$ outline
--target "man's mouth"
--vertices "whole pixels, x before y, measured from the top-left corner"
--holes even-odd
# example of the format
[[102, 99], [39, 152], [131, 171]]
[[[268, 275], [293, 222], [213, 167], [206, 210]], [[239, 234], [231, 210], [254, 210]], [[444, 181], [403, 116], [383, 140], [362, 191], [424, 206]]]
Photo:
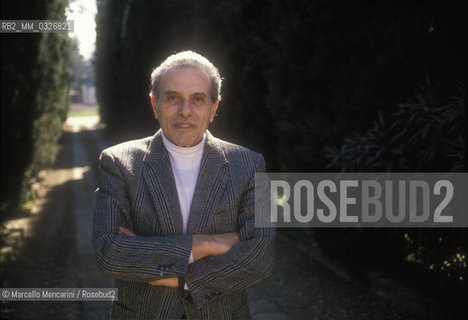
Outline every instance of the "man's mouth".
[[190, 123], [175, 123], [174, 126], [179, 129], [190, 129], [194, 127], [194, 125]]

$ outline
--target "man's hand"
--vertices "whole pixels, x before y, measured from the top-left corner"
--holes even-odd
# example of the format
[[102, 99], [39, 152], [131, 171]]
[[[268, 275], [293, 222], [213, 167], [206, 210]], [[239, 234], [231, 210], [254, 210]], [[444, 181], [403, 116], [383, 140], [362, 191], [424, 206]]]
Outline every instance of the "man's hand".
[[130, 230], [124, 227], [119, 226], [119, 233], [126, 234], [124, 235], [131, 236], [135, 236], [137, 235]]
[[150, 281], [149, 284], [156, 286], [164, 286], [168, 287], [177, 288], [178, 286], [178, 278], [176, 277], [170, 277], [172, 278], [167, 278]]
[[223, 254], [229, 251], [235, 244], [239, 242], [239, 238], [238, 234], [234, 232], [221, 234], [203, 235], [193, 235], [192, 251], [194, 262], [207, 256], [214, 256]]

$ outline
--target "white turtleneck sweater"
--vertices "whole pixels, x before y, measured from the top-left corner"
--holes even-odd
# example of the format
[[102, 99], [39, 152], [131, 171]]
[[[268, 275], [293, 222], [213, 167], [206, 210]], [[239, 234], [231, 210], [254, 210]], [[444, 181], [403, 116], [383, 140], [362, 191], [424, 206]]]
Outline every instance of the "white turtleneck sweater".
[[[164, 134], [162, 134], [163, 142], [169, 154], [176, 185], [177, 192], [183, 221], [183, 230], [186, 234], [191, 205], [194, 191], [198, 176], [205, 142], [205, 134], [200, 143], [192, 147], [183, 148], [174, 144], [166, 138]], [[193, 256], [192, 252], [188, 263], [193, 263]]]

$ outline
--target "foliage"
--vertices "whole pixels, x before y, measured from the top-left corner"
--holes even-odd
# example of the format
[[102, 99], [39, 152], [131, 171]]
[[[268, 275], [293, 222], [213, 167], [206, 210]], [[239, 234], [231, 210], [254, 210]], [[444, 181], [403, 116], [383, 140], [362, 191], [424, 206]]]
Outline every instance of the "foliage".
[[[68, 33], [37, 33], [35, 34], [1, 34], [1, 75], [2, 135], [2, 173], [1, 204], [2, 220], [13, 214], [20, 198], [21, 191], [27, 192], [28, 180], [33, 177], [40, 169], [53, 163], [57, 149], [57, 142], [61, 134], [61, 126], [66, 117], [69, 96], [69, 44]], [[35, 1], [27, 6], [19, 6], [13, 2], [2, 2], [1, 8], [2, 19], [35, 19], [64, 20], [67, 1], [62, 0], [52, 1]]]
[[85, 62], [84, 57], [80, 54], [79, 49], [79, 40], [76, 38], [70, 38], [70, 54], [71, 76], [71, 84], [70, 86], [72, 90], [80, 91], [82, 82], [83, 82], [83, 77], [85, 73]]
[[459, 172], [463, 170], [464, 160], [464, 88], [461, 82], [455, 81], [456, 94], [447, 98], [437, 97], [448, 85], [443, 86], [439, 85], [433, 86], [427, 76], [425, 84], [421, 86], [412, 99], [403, 104], [397, 104], [398, 110], [391, 115], [387, 121], [380, 111], [378, 118], [364, 134], [357, 134], [351, 138], [346, 138], [340, 148], [334, 147], [328, 148], [327, 156], [330, 160], [328, 167], [343, 172], [428, 172], [432, 171], [441, 172]]
[[[463, 170], [465, 152], [464, 111], [464, 84], [456, 80], [444, 85], [439, 84], [433, 85], [427, 76], [425, 82], [406, 103], [397, 104], [397, 110], [386, 117], [380, 112], [378, 118], [365, 133], [346, 138], [341, 146], [329, 148], [330, 169], [343, 172], [459, 172]], [[331, 240], [335, 241], [336, 254], [352, 260], [360, 259], [364, 264], [390, 267], [399, 270], [406, 270], [409, 275], [419, 275], [419, 284], [429, 288], [433, 286], [439, 287], [441, 296], [453, 298], [453, 294], [445, 295], [455, 289], [466, 288], [467, 273], [466, 258], [468, 254], [467, 235], [464, 229], [403, 229], [373, 230], [353, 229], [351, 230], [337, 230], [333, 233], [318, 232], [322, 245]], [[416, 281], [411, 278], [407, 281]]]

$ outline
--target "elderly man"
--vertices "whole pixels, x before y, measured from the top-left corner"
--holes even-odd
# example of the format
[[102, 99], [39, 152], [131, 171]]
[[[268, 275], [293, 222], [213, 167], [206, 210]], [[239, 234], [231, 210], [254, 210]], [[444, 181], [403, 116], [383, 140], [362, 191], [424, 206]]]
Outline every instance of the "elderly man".
[[168, 57], [151, 75], [151, 102], [155, 117], [159, 122], [161, 129], [154, 136], [120, 144], [105, 150], [101, 154], [93, 232], [93, 245], [99, 267], [105, 274], [113, 278], [118, 289], [118, 301], [113, 302], [112, 319], [249, 319], [249, 312], [245, 289], [269, 276], [272, 272], [274, 228], [255, 228], [255, 173], [264, 170], [264, 160], [260, 154], [213, 137], [207, 129], [214, 119], [220, 100], [221, 79], [218, 70], [204, 57], [189, 50]]

